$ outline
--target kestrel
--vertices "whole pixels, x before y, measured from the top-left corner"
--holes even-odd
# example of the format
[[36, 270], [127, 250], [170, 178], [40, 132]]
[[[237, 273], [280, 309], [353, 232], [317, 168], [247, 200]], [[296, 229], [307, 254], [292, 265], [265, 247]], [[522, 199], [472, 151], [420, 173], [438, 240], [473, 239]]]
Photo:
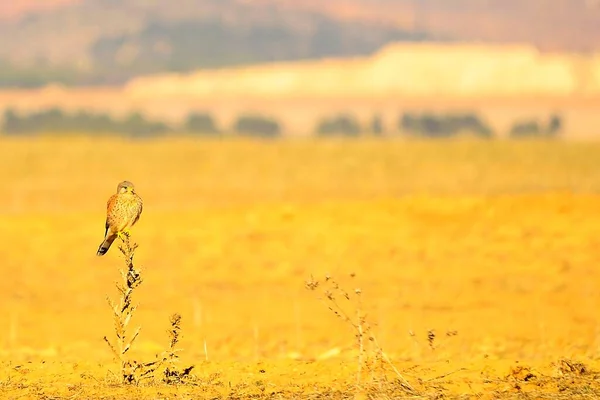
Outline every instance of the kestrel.
[[98, 257], [106, 254], [114, 240], [124, 234], [129, 236], [129, 230], [138, 220], [142, 212], [143, 202], [141, 198], [135, 193], [134, 186], [130, 181], [123, 181], [117, 185], [117, 192], [108, 199], [107, 206], [107, 214], [104, 239], [97, 252]]

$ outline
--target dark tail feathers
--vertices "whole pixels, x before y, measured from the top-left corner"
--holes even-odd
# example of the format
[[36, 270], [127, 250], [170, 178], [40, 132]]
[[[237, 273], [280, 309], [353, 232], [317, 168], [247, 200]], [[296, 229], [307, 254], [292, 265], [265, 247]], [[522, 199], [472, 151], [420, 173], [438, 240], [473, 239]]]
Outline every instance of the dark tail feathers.
[[114, 241], [116, 237], [116, 235], [107, 235], [104, 240], [99, 247], [97, 252], [97, 256], [102, 256], [107, 253], [109, 249]]

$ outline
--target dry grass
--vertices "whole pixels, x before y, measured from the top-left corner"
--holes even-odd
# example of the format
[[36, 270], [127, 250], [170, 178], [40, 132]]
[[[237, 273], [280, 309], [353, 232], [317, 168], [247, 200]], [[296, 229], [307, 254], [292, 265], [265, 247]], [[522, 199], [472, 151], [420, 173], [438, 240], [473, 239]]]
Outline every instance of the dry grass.
[[[600, 302], [598, 263], [600, 164], [600, 144], [513, 142], [434, 142], [352, 141], [252, 143], [179, 140], [165, 142], [41, 138], [33, 141], [0, 140], [0, 261], [0, 327], [0, 398], [164, 398], [169, 397], [252, 398], [346, 398], [358, 396], [389, 398], [416, 396], [392, 384], [383, 384], [378, 391], [356, 391], [358, 343], [347, 321], [337, 318], [302, 287], [309, 275], [336, 277], [352, 301], [337, 297], [355, 325], [371, 327], [363, 339], [373, 336], [396, 369], [421, 397], [544, 398], [593, 398], [600, 395], [598, 383], [600, 334], [597, 312]], [[144, 283], [136, 292], [135, 324], [144, 328], [127, 354], [130, 360], [147, 360], [165, 354], [164, 327], [175, 311], [186, 321], [181, 337], [175, 323], [170, 329], [183, 351], [178, 354], [182, 366], [195, 365], [193, 379], [170, 386], [155, 380], [124, 386], [109, 372], [120, 368], [101, 339], [114, 322], [106, 307], [105, 295], [113, 285], [119, 252], [96, 258], [95, 250], [103, 230], [105, 203], [116, 182], [125, 178], [134, 182], [145, 202], [144, 214], [135, 228], [137, 265], [144, 266]], [[364, 367], [361, 383], [382, 376]], [[377, 359], [378, 351], [365, 347], [364, 358]], [[384, 362], [388, 383], [394, 382], [395, 372]], [[354, 291], [361, 288], [360, 314]]]

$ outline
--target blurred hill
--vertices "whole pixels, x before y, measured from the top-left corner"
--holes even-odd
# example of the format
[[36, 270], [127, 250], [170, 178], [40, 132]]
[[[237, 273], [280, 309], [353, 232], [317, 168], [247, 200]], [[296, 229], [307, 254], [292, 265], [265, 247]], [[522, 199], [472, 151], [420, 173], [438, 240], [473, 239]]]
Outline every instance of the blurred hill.
[[37, 86], [52, 81], [79, 85], [102, 84], [120, 84], [138, 75], [161, 72], [180, 72], [203, 68], [267, 62], [371, 55], [387, 43], [401, 41], [480, 41], [497, 43], [526, 42], [548, 51], [591, 51], [600, 48], [600, 8], [595, 0], [435, 0], [308, 0], [180, 0], [169, 2], [141, 0], [21, 0], [0, 4], [0, 86]]
[[451, 44], [422, 43], [418, 44], [394, 43], [386, 46], [372, 56], [351, 59], [333, 58], [312, 61], [271, 63], [250, 66], [202, 70], [186, 74], [155, 74], [133, 78], [123, 87], [132, 98], [234, 98], [245, 97], [290, 99], [294, 97], [307, 98], [352, 98], [373, 99], [390, 97], [394, 98], [437, 97], [459, 98], [520, 97], [600, 97], [600, 52], [588, 55], [574, 55], [563, 53], [543, 53], [531, 45]]

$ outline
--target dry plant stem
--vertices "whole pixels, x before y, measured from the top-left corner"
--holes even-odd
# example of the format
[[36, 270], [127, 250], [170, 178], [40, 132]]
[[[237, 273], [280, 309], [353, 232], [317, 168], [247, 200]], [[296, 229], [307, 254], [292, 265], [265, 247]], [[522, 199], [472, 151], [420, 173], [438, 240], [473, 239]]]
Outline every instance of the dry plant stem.
[[184, 382], [189, 379], [190, 373], [194, 366], [190, 366], [182, 370], [178, 370], [175, 365], [179, 358], [177, 354], [181, 349], [176, 349], [177, 344], [179, 343], [181, 331], [181, 314], [173, 314], [170, 319], [171, 328], [168, 332], [170, 341], [168, 350], [164, 352], [161, 360], [159, 361], [159, 365], [166, 362], [168, 365], [164, 371], [163, 382], [169, 384], [179, 384]]
[[173, 314], [170, 319], [169, 340], [168, 348], [156, 357], [155, 361], [145, 362], [127, 359], [125, 356], [138, 336], [141, 328], [136, 329], [129, 339], [127, 335], [127, 329], [136, 308], [132, 303], [132, 295], [142, 282], [140, 272], [134, 266], [133, 259], [137, 244], [131, 244], [128, 235], [121, 235], [122, 245], [120, 249], [125, 258], [126, 270], [121, 270], [122, 281], [116, 284], [117, 289], [120, 295], [119, 304], [115, 304], [110, 298], [106, 298], [113, 311], [116, 340], [113, 344], [105, 335], [104, 339], [113, 353], [121, 368], [121, 377], [122, 383], [137, 383], [142, 379], [154, 379], [156, 370], [166, 364], [164, 371], [163, 382], [170, 384], [181, 383], [184, 379], [188, 379], [193, 366], [188, 367], [180, 371], [174, 366], [178, 358], [177, 354], [180, 350], [176, 349], [181, 333], [181, 315]]
[[125, 257], [126, 271], [121, 269], [122, 282], [115, 284], [120, 295], [118, 306], [109, 297], [107, 300], [114, 314], [114, 323], [116, 338], [116, 343], [113, 345], [105, 335], [104, 340], [109, 346], [115, 357], [120, 362], [122, 379], [123, 383], [131, 383], [135, 381], [134, 371], [139, 367], [136, 364], [126, 360], [125, 355], [139, 334], [141, 327], [137, 327], [130, 339], [127, 338], [127, 329], [134, 312], [138, 306], [132, 305], [132, 297], [134, 290], [143, 282], [139, 272], [135, 268], [133, 262], [134, 253], [137, 246], [136, 244], [131, 245], [128, 234], [121, 237], [123, 244], [119, 249]]
[[169, 346], [166, 352], [163, 357], [163, 361], [168, 363], [167, 369], [165, 373], [168, 375], [170, 371], [175, 371], [175, 362], [178, 357], [177, 354], [179, 350], [175, 348], [179, 341], [180, 335], [181, 325], [181, 315], [177, 314], [173, 314], [170, 318], [170, 323], [171, 327], [168, 332], [169, 338]]
[[357, 333], [359, 349], [358, 363], [357, 374], [357, 385], [360, 385], [360, 381], [362, 372], [362, 367], [364, 360], [364, 338], [363, 321], [363, 317], [361, 311], [361, 293], [360, 289], [356, 289], [357, 299], [357, 305], [356, 309], [357, 317], [357, 322], [356, 326], [358, 333]]
[[398, 378], [403, 387], [411, 391], [414, 391], [414, 389], [410, 384], [403, 376], [400, 372], [393, 364], [389, 358], [383, 351], [381, 347], [379, 345], [377, 339], [373, 336], [373, 341], [381, 357], [381, 359], [385, 361], [392, 369]]
[[[384, 361], [390, 366], [398, 378], [399, 383], [406, 391], [415, 393], [415, 390], [392, 363], [390, 359], [384, 353], [374, 335], [370, 332], [371, 328], [365, 316], [362, 311], [362, 293], [361, 289], [355, 289], [356, 299], [356, 320], [355, 322], [336, 300], [336, 293], [340, 295], [347, 300], [351, 302], [351, 297], [342, 289], [338, 283], [327, 275], [324, 282], [334, 290], [324, 289], [324, 298], [318, 298], [322, 303], [339, 318], [349, 324], [356, 332], [358, 350], [359, 352], [357, 361], [358, 365], [357, 370], [357, 387], [361, 386], [362, 371], [365, 364], [369, 362], [370, 358], [365, 347], [365, 337], [367, 337], [370, 343], [374, 353], [374, 358], [381, 363]], [[306, 284], [307, 290], [316, 290], [320, 283], [312, 278]]]

